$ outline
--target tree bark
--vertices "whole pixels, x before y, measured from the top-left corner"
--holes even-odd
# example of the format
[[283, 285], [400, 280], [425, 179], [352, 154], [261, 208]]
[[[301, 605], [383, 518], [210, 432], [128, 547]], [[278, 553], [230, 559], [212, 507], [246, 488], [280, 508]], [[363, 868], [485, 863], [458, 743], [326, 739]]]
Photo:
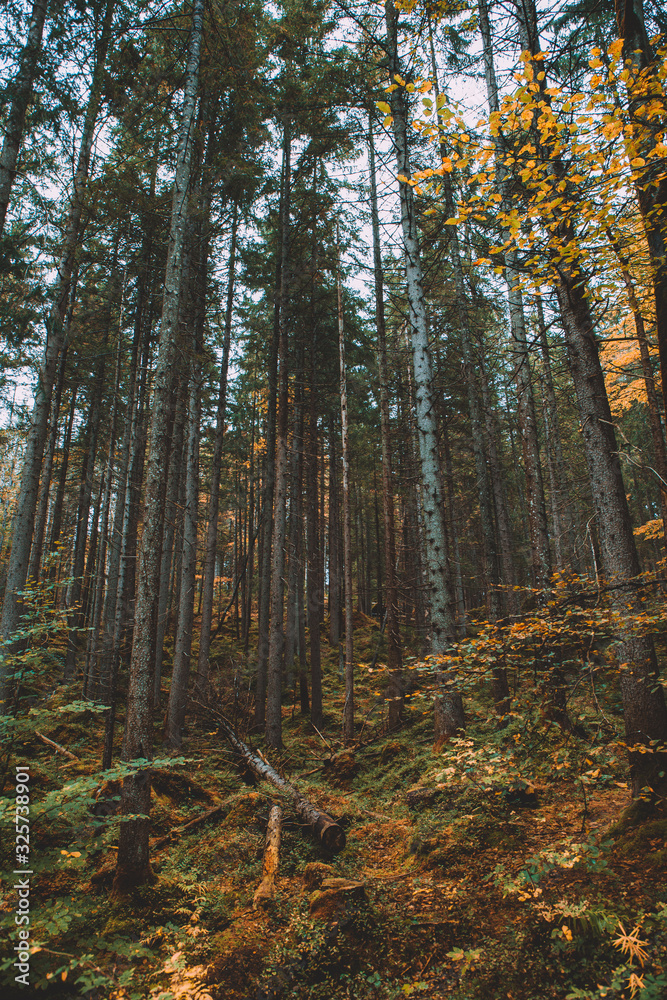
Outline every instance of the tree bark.
[[283, 152], [279, 214], [279, 237], [276, 261], [274, 317], [273, 335], [269, 359], [268, 382], [268, 400], [266, 424], [266, 450], [264, 464], [263, 501], [264, 518], [261, 528], [262, 534], [260, 540], [258, 594], [258, 643], [255, 711], [255, 726], [262, 729], [265, 725], [268, 670], [270, 615], [271, 543], [271, 527], [273, 520], [275, 481], [276, 422], [278, 347], [280, 335], [280, 321], [283, 255], [287, 252], [283, 248], [288, 235], [283, 231], [284, 205], [286, 194], [286, 168], [285, 153]]
[[303, 797], [296, 787], [279, 775], [266, 759], [255, 754], [237, 737], [229, 723], [217, 716], [221, 730], [232, 747], [248, 766], [260, 779], [269, 781], [276, 787], [283, 791], [292, 799], [298, 816], [310, 829], [328, 851], [335, 854], [344, 848], [346, 840], [344, 831], [329, 815], [318, 810], [310, 801]]
[[386, 588], [387, 654], [390, 682], [387, 694], [389, 701], [389, 713], [388, 724], [391, 729], [396, 728], [402, 717], [404, 700], [404, 687], [402, 677], [402, 650], [398, 611], [398, 596], [396, 574], [396, 557], [391, 433], [389, 411], [388, 374], [384, 301], [384, 286], [380, 241], [374, 142], [371, 113], [369, 113], [368, 139], [370, 163], [370, 184], [374, 263], [375, 311], [377, 338], [377, 353], [379, 377], [382, 460], [382, 492], [384, 535], [384, 557]]
[[279, 853], [282, 824], [282, 809], [277, 805], [272, 805], [269, 814], [265, 848], [263, 857], [262, 878], [253, 898], [253, 908], [255, 909], [266, 906], [271, 903], [275, 894], [275, 882], [279, 865]]
[[[415, 390], [415, 410], [420, 458], [426, 563], [428, 568], [431, 647], [433, 653], [444, 652], [454, 634], [453, 605], [448, 567], [448, 555], [443, 513], [440, 460], [438, 448], [433, 391], [433, 381], [419, 244], [414, 206], [413, 188], [401, 181], [399, 187], [403, 241], [410, 315], [411, 340]], [[399, 174], [409, 179], [411, 172], [407, 132], [407, 106], [404, 91], [399, 87], [391, 93], [394, 145]], [[392, 0], [386, 0], [385, 9], [390, 79], [401, 73], [397, 37], [398, 14]]]
[[[561, 264], [561, 281], [557, 290], [567, 343], [569, 365], [577, 397], [584, 447], [596, 516], [603, 574], [609, 579], [628, 580], [639, 575], [640, 570], [630, 518], [614, 429], [589, 306], [580, 274], [566, 271]], [[656, 740], [662, 743], [667, 739], [667, 711], [663, 690], [659, 682], [655, 652], [651, 638], [630, 637], [624, 639], [617, 649], [621, 670], [620, 682], [624, 711], [626, 739], [630, 747]], [[658, 773], [665, 770], [665, 753], [642, 753], [631, 748], [629, 754], [633, 795], [637, 795], [646, 784], [656, 788], [665, 783]], [[621, 589], [614, 592], [620, 608], [625, 612], [633, 603], [632, 592]]]
[[[185, 720], [194, 613], [194, 596], [196, 580], [198, 495], [199, 477], [199, 446], [201, 399], [201, 345], [196, 343], [190, 378], [188, 408], [186, 484], [182, 552], [182, 569], [178, 602], [178, 613], [173, 665], [164, 737], [165, 744], [173, 749], [182, 746], [182, 732]], [[202, 318], [196, 322], [198, 333], [203, 332], [204, 302], [200, 302], [198, 309]]]
[[[322, 690], [319, 580], [320, 548], [317, 463], [318, 447], [317, 381], [316, 354], [317, 331], [314, 322], [311, 331], [309, 366], [309, 405], [308, 428], [306, 502], [307, 558], [307, 616], [308, 620], [312, 700], [310, 710], [312, 723], [319, 728], [322, 724]], [[301, 706], [303, 711], [305, 691], [301, 690]]]
[[108, 341], [109, 325], [107, 320], [102, 343], [102, 351], [91, 387], [91, 398], [88, 417], [84, 435], [84, 446], [77, 513], [74, 552], [72, 571], [72, 580], [68, 595], [68, 618], [70, 626], [67, 642], [65, 665], [65, 679], [71, 679], [75, 674], [80, 632], [84, 624], [85, 610], [83, 605], [84, 573], [89, 518], [103, 401], [106, 366], [106, 349]]
[[[158, 360], [156, 369], [146, 487], [144, 523], [138, 561], [139, 573], [127, 707], [124, 746], [124, 759], [150, 758], [152, 751], [152, 688], [155, 652], [155, 636], [162, 537], [168, 417], [176, 359], [177, 326], [186, 216], [187, 212], [203, 25], [204, 0], [194, 0], [184, 91], [184, 97], [174, 187], [165, 279]], [[143, 882], [150, 874], [148, 842], [150, 802], [150, 772], [145, 769], [124, 780], [121, 801], [121, 814], [139, 814], [145, 817], [121, 823], [117, 866], [113, 889], [118, 892], [131, 885]]]
[[217, 551], [220, 481], [225, 427], [228, 373], [234, 294], [236, 246], [238, 226], [238, 204], [235, 200], [233, 208], [225, 319], [213, 455], [211, 461], [211, 476], [209, 490], [208, 523], [205, 544], [205, 554], [202, 578], [202, 597], [201, 628], [197, 670], [197, 687], [201, 694], [205, 693], [208, 682], [215, 571]]
[[[335, 422], [332, 415], [329, 420], [329, 573], [329, 644], [335, 648], [340, 644], [341, 624], [341, 592], [339, 498]], [[314, 360], [311, 364], [312, 380], [314, 384]], [[316, 392], [313, 383], [312, 393]]]
[[271, 566], [270, 615], [267, 688], [266, 735], [268, 745], [276, 749], [282, 748], [282, 663], [284, 642], [283, 627], [284, 579], [287, 499], [289, 473], [288, 446], [289, 385], [288, 380], [288, 281], [290, 221], [291, 159], [291, 128], [287, 118], [284, 124], [283, 150], [284, 164], [284, 185], [282, 211], [281, 273], [278, 356], [278, 409], [276, 443], [275, 504], [271, 542], [272, 552]]
[[58, 432], [62, 394], [64, 386], [65, 364], [67, 357], [67, 344], [65, 344], [61, 356], [55, 394], [53, 399], [48, 444], [42, 472], [38, 507], [35, 522], [35, 527], [27, 576], [35, 582], [39, 581], [45, 533], [46, 529], [49, 497]]
[[337, 285], [340, 385], [342, 460], [343, 544], [345, 604], [345, 700], [343, 714], [343, 739], [348, 744], [354, 741], [354, 680], [353, 635], [352, 562], [350, 477], [349, 460], [348, 417], [343, 308], [339, 250]]
[[284, 665], [288, 692], [292, 688], [293, 672], [298, 643], [299, 608], [298, 603], [298, 583], [301, 572], [303, 528], [302, 504], [303, 456], [303, 435], [304, 423], [303, 400], [304, 362], [303, 345], [299, 345], [297, 353], [297, 364], [291, 454], [288, 551], [289, 555], [287, 612], [286, 616]]
[[159, 593], [156, 632], [156, 648], [153, 690], [153, 704], [156, 709], [160, 706], [162, 670], [164, 655], [164, 645], [169, 623], [172, 594], [172, 571], [176, 538], [176, 525], [181, 513], [179, 501], [185, 468], [184, 438], [187, 406], [186, 394], [187, 384], [181, 378], [175, 392], [175, 398], [169, 422], [169, 445], [167, 459], [168, 465], [164, 509], [164, 519], [160, 565]]

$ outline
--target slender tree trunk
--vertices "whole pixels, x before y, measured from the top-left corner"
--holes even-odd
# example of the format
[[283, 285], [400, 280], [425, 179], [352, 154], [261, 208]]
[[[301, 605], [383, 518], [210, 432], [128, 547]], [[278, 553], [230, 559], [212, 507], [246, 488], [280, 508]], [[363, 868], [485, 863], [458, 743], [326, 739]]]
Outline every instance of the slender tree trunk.
[[278, 351], [280, 332], [280, 319], [283, 258], [286, 252], [284, 246], [288, 235], [283, 229], [285, 214], [284, 206], [286, 195], [286, 159], [284, 146], [281, 176], [281, 189], [279, 209], [279, 241], [276, 264], [274, 318], [273, 335], [269, 360], [268, 383], [268, 400], [266, 424], [266, 451], [264, 463], [263, 504], [264, 515], [258, 563], [259, 574], [258, 587], [258, 645], [255, 713], [255, 726], [262, 729], [265, 724], [268, 666], [270, 617], [271, 542], [271, 527], [273, 523], [276, 461], [276, 422]]
[[27, 39], [21, 55], [18, 72], [8, 88], [11, 104], [4, 126], [4, 139], [0, 159], [0, 236], [3, 231], [12, 187], [16, 174], [16, 167], [24, 130], [25, 117], [32, 93], [34, 81], [38, 71], [38, 62], [41, 49], [43, 32], [48, 6], [48, 0], [34, 0]]
[[448, 506], [450, 512], [451, 528], [450, 535], [452, 542], [452, 554], [454, 566], [456, 602], [456, 619], [457, 631], [460, 638], [464, 638], [466, 633], [466, 617], [459, 544], [459, 531], [456, 513], [456, 504], [454, 490], [454, 476], [447, 420], [443, 418], [442, 425], [442, 436], [445, 465], [445, 478]]
[[282, 748], [282, 709], [281, 704], [282, 684], [284, 577], [288, 480], [289, 476], [288, 445], [289, 386], [288, 379], [288, 275], [290, 232], [291, 146], [291, 128], [286, 118], [284, 125], [284, 183], [282, 213], [282, 243], [278, 359], [278, 411], [276, 441], [275, 504], [271, 543], [272, 553], [271, 566], [270, 615], [267, 689], [266, 736], [268, 744], [275, 749]]
[[[317, 376], [316, 355], [317, 331], [314, 322], [311, 326], [311, 335], [309, 365], [309, 402], [306, 499], [307, 557], [307, 611], [309, 635], [311, 681], [312, 692], [311, 721], [317, 728], [322, 726], [322, 690], [319, 580], [320, 548], [317, 460], [318, 452], [318, 425], [316, 380]], [[305, 693], [301, 684], [301, 705], [303, 710]], [[337, 596], [340, 601], [340, 589]]]
[[517, 394], [519, 431], [521, 436], [523, 463], [525, 475], [533, 579], [535, 587], [544, 590], [548, 585], [551, 574], [551, 564], [545, 502], [540, 460], [536, 416], [529, 355], [527, 343], [521, 281], [516, 254], [509, 251], [505, 258], [512, 341], [514, 376]]
[[382, 465], [382, 491], [384, 534], [384, 559], [386, 584], [387, 650], [388, 667], [391, 678], [388, 692], [389, 704], [389, 726], [394, 729], [401, 720], [403, 709], [402, 650], [398, 612], [398, 596], [396, 574], [396, 557], [391, 432], [390, 428], [386, 329], [384, 305], [384, 285], [380, 241], [374, 142], [372, 124], [372, 116], [369, 112], [368, 138], [370, 161], [370, 183], [374, 262], [375, 310], [380, 398]]
[[67, 346], [65, 343], [61, 356], [55, 394], [53, 401], [48, 443], [45, 459], [42, 472], [39, 500], [37, 511], [33, 541], [31, 549], [28, 571], [28, 577], [35, 582], [39, 580], [47, 518], [49, 497], [58, 432], [59, 420], [65, 372], [65, 364], [67, 356]]
[[[329, 604], [329, 644], [335, 648], [340, 644], [341, 613], [340, 527], [339, 520], [339, 497], [336, 450], [335, 421], [333, 415], [329, 418]], [[311, 381], [314, 380], [314, 365], [311, 363]], [[313, 383], [311, 391], [315, 391]]]
[[[116, 513], [123, 518], [120, 530], [116, 592], [110, 608], [114, 612], [105, 639], [105, 663], [101, 686], [102, 696], [109, 707], [105, 720], [105, 737], [103, 753], [103, 769], [111, 766], [115, 728], [116, 703], [120, 665], [125, 634], [131, 635], [131, 602], [134, 595], [136, 553], [139, 518], [139, 498], [143, 474], [146, 440], [146, 415], [147, 373], [149, 360], [153, 313], [149, 305], [144, 319], [137, 320], [139, 326], [135, 328], [135, 339], [143, 331], [137, 378], [133, 380], [136, 390], [130, 389], [128, 462], [123, 461], [125, 472], [124, 482], [119, 487], [119, 506]], [[120, 496], [123, 491], [125, 496], [120, 506]]]
[[[138, 377], [138, 363], [143, 340], [147, 339], [150, 333], [150, 320], [151, 316], [148, 272], [152, 262], [153, 237], [150, 230], [143, 235], [141, 250], [141, 258], [143, 266], [138, 275], [133, 334], [127, 377], [127, 405], [122, 440], [120, 448], [113, 526], [109, 534], [109, 558], [107, 584], [103, 617], [104, 634], [99, 689], [93, 692], [94, 697], [103, 697], [108, 694], [116, 616], [116, 608], [119, 591], [119, 579], [128, 493], [128, 470], [130, 466], [132, 440], [136, 430]], [[157, 156], [154, 156], [151, 180], [151, 196], [154, 196], [157, 171]]]
[[500, 582], [503, 589], [504, 607], [509, 614], [518, 613], [518, 603], [514, 589], [516, 582], [516, 575], [513, 555], [511, 526], [507, 505], [504, 475], [497, 448], [498, 433], [495, 417], [495, 409], [492, 402], [483, 355], [481, 350], [478, 356], [478, 373], [484, 419], [484, 433], [486, 438], [490, 475], [496, 519], [496, 529], [498, 540], [498, 551], [500, 567]]
[[[451, 591], [448, 568], [448, 555], [443, 513], [440, 461], [438, 448], [433, 391], [433, 382], [419, 245], [412, 187], [401, 181], [399, 189], [410, 320], [415, 390], [415, 414], [417, 423], [423, 499], [425, 554], [428, 569], [431, 646], [432, 653], [444, 652], [454, 632]], [[408, 143], [407, 103], [402, 87], [391, 92], [394, 144], [399, 174], [409, 178], [411, 174]], [[385, 8], [390, 79], [402, 73], [397, 46], [397, 26], [398, 14], [392, 0], [387, 0]]]
[[250, 467], [249, 473], [248, 530], [249, 544], [247, 577], [248, 575], [247, 602], [244, 608], [243, 635], [244, 645], [244, 656], [247, 660], [249, 645], [249, 638], [252, 619], [254, 560], [255, 538], [255, 433], [256, 409], [255, 394], [253, 390], [252, 400], [251, 423]]
[[98, 647], [100, 636], [106, 577], [106, 563], [108, 540], [108, 535], [117, 426], [123, 353], [123, 323], [124, 283], [120, 310], [114, 393], [105, 477], [105, 488], [102, 506], [102, 522], [91, 631], [89, 637], [84, 693], [89, 696], [97, 697], [99, 692], [99, 679]]
[[205, 543], [205, 553], [202, 583], [202, 609], [200, 641], [197, 670], [197, 687], [202, 695], [206, 690], [208, 681], [215, 570], [217, 551], [220, 482], [225, 425], [228, 371], [233, 310], [236, 246], [238, 223], [238, 203], [234, 202], [233, 209], [225, 320], [213, 454], [211, 462], [211, 478], [209, 490], [208, 524]]
[[[188, 408], [186, 482], [182, 552], [182, 567], [178, 605], [178, 614], [173, 666], [165, 728], [164, 741], [167, 746], [178, 749], [182, 743], [182, 732], [185, 720], [194, 613], [194, 596], [196, 580], [200, 415], [201, 405], [201, 345], [197, 342], [190, 377]], [[201, 300], [197, 309], [201, 315], [196, 324], [199, 333], [203, 333], [205, 303]]]
[[109, 326], [107, 322], [102, 343], [102, 354], [98, 362], [97, 369], [91, 389], [91, 399], [85, 435], [84, 455], [81, 473], [72, 574], [73, 579], [70, 588], [68, 598], [70, 629], [68, 635], [65, 665], [65, 679], [71, 679], [76, 671], [76, 662], [79, 645], [79, 634], [84, 624], [85, 612], [82, 599], [84, 587], [84, 573], [89, 517], [101, 420], [106, 368], [106, 347], [108, 342]]
[[303, 529], [302, 514], [303, 430], [304, 424], [303, 403], [304, 355], [303, 345], [299, 345], [297, 363], [291, 456], [289, 519], [289, 536], [288, 549], [289, 557], [287, 610], [286, 617], [284, 666], [288, 691], [292, 689], [292, 679], [295, 657], [298, 647], [298, 624], [299, 620], [298, 599], [298, 582], [301, 570]]
[[[60, 538], [64, 500], [74, 419], [76, 410], [77, 386], [73, 385], [71, 392], [70, 406], [63, 441], [58, 481], [53, 508], [54, 508], [49, 540], [49, 552], [52, 556], [56, 552]], [[55, 578], [55, 567], [50, 567], [49, 578]]]
[[[589, 306], [580, 273], [566, 270], [561, 263], [561, 281], [557, 289], [567, 344], [569, 365], [577, 397], [583, 441], [596, 516], [603, 574], [610, 579], [615, 577], [622, 581], [638, 576], [640, 572], [612, 419]], [[623, 702], [626, 738], [629, 748], [655, 740], [664, 743], [667, 738], [667, 712], [663, 690], [659, 683], [655, 652], [651, 638], [628, 637], [618, 646], [617, 653], [621, 668], [620, 684]], [[629, 749], [633, 795], [638, 795], [642, 787], [649, 785], [656, 789], [665, 783], [658, 773], [665, 770], [665, 753], [644, 753]], [[636, 603], [631, 589], [617, 591], [617, 602], [624, 611]]]
[[[187, 66], [185, 76], [183, 108], [175, 177], [165, 279], [158, 360], [156, 369], [146, 487], [144, 523], [138, 561], [139, 573], [127, 707], [124, 746], [124, 759], [150, 758], [152, 751], [152, 688], [155, 652], [155, 637], [162, 538], [168, 420], [176, 357], [178, 310], [193, 143], [203, 25], [203, 0], [194, 0]], [[114, 887], [118, 892], [130, 885], [143, 882], [150, 874], [148, 839], [150, 819], [132, 819], [121, 823], [117, 865]], [[150, 809], [150, 774], [147, 768], [124, 780], [121, 801], [121, 813], [148, 816]]]
[[337, 283], [340, 382], [342, 456], [343, 550], [345, 603], [345, 700], [343, 714], [343, 739], [348, 744], [354, 741], [354, 697], [353, 620], [352, 579], [351, 510], [347, 394], [343, 310], [339, 252]]
[[167, 478], [164, 509], [164, 520], [160, 566], [158, 609], [156, 632], [156, 650], [153, 692], [153, 708], [159, 708], [161, 697], [161, 683], [165, 641], [169, 620], [173, 563], [176, 534], [176, 525], [181, 513], [179, 502], [184, 470], [184, 435], [187, 405], [186, 394], [187, 386], [182, 378], [176, 388], [173, 406], [173, 419], [169, 423], [169, 440]]

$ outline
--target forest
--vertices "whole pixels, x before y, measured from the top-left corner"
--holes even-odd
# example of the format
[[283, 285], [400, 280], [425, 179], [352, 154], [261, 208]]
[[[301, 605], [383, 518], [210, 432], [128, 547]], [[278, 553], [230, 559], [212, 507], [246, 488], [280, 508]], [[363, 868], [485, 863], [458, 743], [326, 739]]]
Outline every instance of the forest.
[[0, 768], [2, 995], [107, 1000], [394, 1000], [413, 996], [431, 1000], [660, 1000], [667, 995], [667, 551], [667, 2], [635, 0], [6, 0], [0, 13]]

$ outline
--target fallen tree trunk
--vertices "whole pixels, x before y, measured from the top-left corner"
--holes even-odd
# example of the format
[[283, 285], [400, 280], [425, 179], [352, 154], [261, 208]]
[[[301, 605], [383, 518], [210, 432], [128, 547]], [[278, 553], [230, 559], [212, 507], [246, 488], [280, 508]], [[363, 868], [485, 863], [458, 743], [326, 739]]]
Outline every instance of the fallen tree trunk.
[[275, 893], [275, 881], [279, 864], [279, 853], [282, 824], [282, 809], [277, 805], [273, 805], [270, 810], [263, 861], [262, 879], [254, 895], [252, 906], [256, 909], [271, 902]]
[[316, 809], [290, 782], [280, 776], [266, 760], [250, 750], [236, 735], [228, 722], [217, 713], [214, 713], [221, 729], [231, 746], [259, 778], [268, 781], [287, 794], [293, 801], [297, 815], [307, 825], [328, 851], [336, 853], [344, 848], [346, 840], [344, 831], [329, 815]]
[[35, 735], [47, 745], [53, 748], [58, 752], [63, 754], [73, 761], [78, 761], [81, 759], [66, 749], [66, 748], [35, 730]]

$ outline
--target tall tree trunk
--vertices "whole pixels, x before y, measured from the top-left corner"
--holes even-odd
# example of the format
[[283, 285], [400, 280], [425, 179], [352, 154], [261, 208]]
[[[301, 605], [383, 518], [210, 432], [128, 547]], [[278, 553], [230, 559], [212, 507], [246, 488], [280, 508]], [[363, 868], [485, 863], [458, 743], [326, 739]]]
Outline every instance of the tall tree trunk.
[[[62, 524], [63, 507], [66, 487], [74, 419], [76, 410], [77, 392], [77, 385], [72, 385], [70, 404], [64, 435], [58, 479], [53, 507], [53, 516], [50, 529], [49, 542], [49, 554], [53, 556], [57, 549], [59, 543]], [[49, 574], [50, 579], [55, 577], [55, 567], [51, 566]]]
[[[341, 613], [341, 576], [339, 498], [336, 447], [335, 422], [333, 415], [329, 419], [329, 581], [329, 644], [335, 648], [340, 644]], [[311, 392], [315, 393], [314, 382], [314, 363], [311, 363]]]
[[[311, 681], [312, 692], [311, 721], [317, 728], [322, 726], [322, 691], [319, 578], [320, 550], [318, 487], [318, 431], [317, 396], [316, 381], [317, 377], [316, 354], [317, 330], [314, 322], [311, 326], [311, 338], [309, 355], [309, 413], [308, 424], [306, 512], [307, 546], [307, 611], [309, 635]], [[301, 705], [303, 711], [305, 691], [301, 685]], [[337, 595], [340, 601], [340, 589]]]
[[177, 748], [182, 745], [182, 732], [185, 720], [194, 613], [194, 596], [196, 581], [200, 416], [201, 404], [201, 335], [203, 331], [205, 304], [200, 298], [197, 311], [201, 315], [195, 322], [197, 331], [190, 377], [188, 407], [186, 480], [182, 551], [182, 563], [173, 666], [164, 736], [166, 746]]
[[116, 513], [123, 518], [120, 530], [117, 583], [112, 605], [110, 597], [109, 609], [114, 611], [105, 638], [104, 672], [100, 685], [103, 698], [109, 707], [105, 719], [105, 737], [103, 753], [103, 769], [111, 766], [115, 728], [116, 701], [121, 658], [125, 636], [131, 637], [135, 574], [140, 495], [145, 458], [146, 438], [146, 397], [148, 389], [148, 371], [153, 313], [149, 303], [144, 320], [138, 320], [139, 328], [135, 327], [135, 338], [141, 331], [143, 335], [136, 380], [136, 393], [131, 387], [130, 392], [128, 456], [123, 483], [119, 487], [119, 497], [124, 492], [125, 498]]
[[106, 563], [111, 499], [118, 415], [123, 353], [123, 313], [125, 280], [123, 282], [123, 293], [120, 310], [113, 404], [105, 475], [105, 489], [102, 507], [102, 522], [91, 631], [89, 637], [84, 692], [86, 696], [98, 697], [100, 676], [98, 657], [98, 649], [103, 608], [106, 577]]
[[[127, 707], [124, 746], [124, 759], [150, 758], [152, 751], [152, 691], [159, 578], [162, 538], [168, 420], [176, 357], [178, 311], [190, 178], [203, 25], [204, 0], [194, 0], [187, 66], [185, 76], [183, 108], [175, 177], [165, 279], [158, 360], [156, 368], [146, 486], [144, 523], [138, 561], [139, 573]], [[150, 874], [148, 839], [150, 819], [131, 819], [121, 823], [117, 865], [114, 887], [118, 892], [130, 885], [143, 882]], [[150, 772], [143, 769], [133, 776], [125, 779], [121, 798], [121, 813], [148, 816], [150, 809]]]
[[353, 641], [352, 556], [351, 531], [351, 510], [349, 454], [347, 393], [343, 309], [339, 251], [337, 287], [339, 349], [342, 462], [343, 548], [345, 604], [345, 700], [343, 712], [343, 737], [346, 744], [354, 741], [354, 674]]
[[534, 586], [543, 591], [548, 585], [551, 574], [551, 564], [545, 502], [540, 459], [538, 433], [528, 347], [527, 343], [521, 282], [522, 278], [517, 265], [517, 255], [509, 251], [505, 257], [505, 272], [508, 289], [514, 372], [514, 379], [517, 393], [519, 430], [521, 438], [531, 550], [531, 562]]
[[518, 603], [515, 590], [516, 576], [513, 553], [511, 528], [506, 496], [505, 481], [496, 443], [498, 439], [496, 420], [482, 351], [478, 357], [478, 372], [484, 418], [484, 431], [486, 439], [489, 462], [489, 471], [494, 501], [500, 570], [500, 583], [503, 589], [503, 603], [507, 613], [515, 615], [518, 611]]
[[[68, 618], [70, 626], [68, 635], [65, 665], [65, 679], [71, 679], [75, 674], [80, 632], [84, 624], [85, 612], [82, 599], [84, 586], [84, 573], [89, 517], [102, 412], [106, 367], [106, 348], [108, 341], [110, 315], [108, 315], [102, 342], [102, 352], [97, 364], [97, 368], [91, 388], [91, 398], [88, 417], [84, 437], [84, 451], [77, 512], [72, 578], [68, 596]], [[112, 273], [111, 287], [115, 286], [115, 273]]]
[[454, 476], [447, 422], [446, 417], [442, 422], [442, 438], [445, 463], [445, 479], [447, 496], [451, 525], [450, 535], [452, 544], [452, 556], [454, 565], [456, 604], [456, 625], [459, 638], [464, 638], [466, 634], [466, 617], [459, 546], [459, 533], [456, 514], [456, 505], [454, 493]]
[[396, 554], [390, 419], [389, 414], [389, 383], [386, 342], [386, 329], [384, 305], [384, 285], [380, 241], [374, 142], [372, 123], [372, 114], [369, 113], [368, 137], [370, 161], [370, 184], [374, 265], [375, 311], [380, 398], [382, 465], [382, 491], [384, 534], [384, 559], [386, 584], [387, 652], [388, 668], [390, 672], [389, 709], [389, 726], [394, 729], [401, 720], [403, 707], [402, 650], [398, 612], [398, 596], [396, 574]]
[[[412, 187], [401, 181], [399, 189], [410, 321], [415, 390], [415, 412], [418, 434], [424, 519], [425, 555], [428, 569], [431, 648], [433, 653], [444, 652], [454, 632], [451, 591], [448, 568], [448, 555], [443, 514], [440, 461], [436, 430], [433, 382], [419, 245]], [[393, 120], [393, 135], [398, 173], [407, 178], [411, 175], [408, 141], [407, 104], [403, 88], [399, 87], [390, 94]], [[398, 14], [392, 0], [386, 0], [385, 9], [390, 79], [402, 73], [398, 52], [397, 29]]]
[[252, 617], [253, 591], [255, 532], [255, 434], [256, 408], [255, 391], [252, 395], [251, 424], [250, 466], [249, 475], [248, 526], [249, 545], [247, 574], [248, 578], [247, 602], [244, 608], [243, 630], [244, 650], [244, 656], [247, 660], [249, 645], [249, 640]]
[[8, 88], [11, 99], [11, 106], [4, 124], [4, 139], [0, 159], [0, 237], [4, 228], [11, 190], [16, 174], [16, 166], [23, 135], [26, 112], [31, 98], [35, 76], [38, 71], [38, 61], [42, 43], [43, 30], [48, 7], [48, 0], [34, 0], [27, 39], [21, 55], [18, 72]]
[[47, 521], [48, 505], [58, 431], [60, 412], [65, 376], [65, 365], [67, 357], [67, 344], [65, 344], [61, 356], [55, 394], [53, 398], [51, 422], [47, 449], [42, 472], [39, 500], [35, 522], [35, 527], [28, 570], [28, 577], [37, 583], [40, 573], [43, 547]]
[[202, 582], [202, 604], [200, 640], [197, 669], [197, 686], [202, 695], [206, 690], [208, 682], [215, 571], [217, 551], [220, 482], [225, 425], [229, 358], [231, 339], [234, 293], [236, 245], [238, 226], [238, 204], [235, 200], [233, 207], [225, 321], [216, 418], [216, 424], [213, 453], [211, 461], [211, 477], [209, 491], [208, 521]]
[[271, 527], [273, 523], [276, 461], [275, 457], [276, 443], [276, 422], [278, 351], [280, 332], [280, 319], [283, 259], [287, 234], [282, 228], [285, 215], [284, 206], [286, 195], [286, 165], [285, 148], [283, 148], [279, 213], [279, 236], [276, 261], [274, 315], [273, 334], [269, 359], [268, 382], [268, 400], [266, 424], [266, 450], [264, 462], [263, 491], [262, 507], [264, 512], [261, 533], [258, 567], [259, 571], [258, 590], [258, 644], [255, 712], [255, 726], [262, 729], [265, 725], [268, 667], [270, 617], [271, 546]]
[[301, 343], [298, 348], [291, 456], [288, 553], [289, 557], [287, 610], [286, 617], [284, 665], [288, 690], [292, 690], [292, 684], [295, 655], [298, 649], [298, 627], [299, 619], [298, 596], [298, 583], [301, 572], [303, 528], [302, 507], [303, 438], [304, 419], [303, 406], [304, 350]]
[[289, 473], [288, 444], [289, 389], [288, 376], [288, 302], [290, 231], [291, 155], [291, 129], [289, 121], [285, 118], [283, 144], [284, 184], [282, 210], [281, 267], [278, 360], [278, 411], [276, 441], [275, 504], [271, 542], [272, 553], [271, 567], [269, 645], [267, 667], [266, 739], [269, 745], [275, 749], [282, 748], [282, 664], [284, 640], [283, 629], [284, 579], [287, 501]]
[[[577, 397], [582, 434], [596, 516], [603, 574], [609, 579], [615, 577], [622, 581], [638, 576], [640, 571], [616, 441], [590, 309], [581, 274], [560, 264], [561, 280], [557, 290], [566, 338], [569, 365]], [[651, 638], [627, 637], [619, 645], [617, 653], [621, 668], [620, 684], [623, 703], [626, 739], [629, 748], [655, 740], [664, 743], [667, 738], [667, 711], [663, 690], [659, 683], [656, 657]], [[637, 795], [644, 786], [649, 785], [656, 789], [665, 783], [659, 774], [665, 770], [665, 753], [642, 752], [629, 749], [633, 795]], [[636, 604], [631, 587], [615, 591], [617, 602], [623, 611]]]
[[[93, 697], [102, 697], [108, 694], [116, 618], [116, 608], [119, 592], [119, 582], [121, 558], [126, 520], [126, 507], [128, 496], [128, 470], [130, 466], [132, 442], [136, 432], [139, 357], [143, 343], [150, 337], [150, 322], [152, 315], [150, 304], [150, 280], [148, 276], [153, 257], [153, 235], [150, 227], [144, 234], [141, 247], [142, 266], [138, 273], [132, 344], [127, 373], [127, 406], [120, 451], [113, 525], [109, 535], [109, 558], [107, 584], [103, 617], [104, 638], [98, 689], [93, 692]], [[151, 199], [154, 195], [157, 173], [157, 141], [151, 175]]]
[[175, 391], [175, 399], [173, 403], [173, 420], [170, 413], [167, 480], [164, 509], [164, 520], [160, 566], [158, 609], [156, 629], [156, 650], [153, 689], [153, 704], [156, 709], [160, 707], [162, 670], [164, 655], [164, 645], [169, 623], [171, 595], [172, 573], [176, 535], [176, 525], [181, 513], [179, 501], [185, 472], [184, 451], [184, 436], [187, 413], [187, 384], [184, 379], [180, 379]]

